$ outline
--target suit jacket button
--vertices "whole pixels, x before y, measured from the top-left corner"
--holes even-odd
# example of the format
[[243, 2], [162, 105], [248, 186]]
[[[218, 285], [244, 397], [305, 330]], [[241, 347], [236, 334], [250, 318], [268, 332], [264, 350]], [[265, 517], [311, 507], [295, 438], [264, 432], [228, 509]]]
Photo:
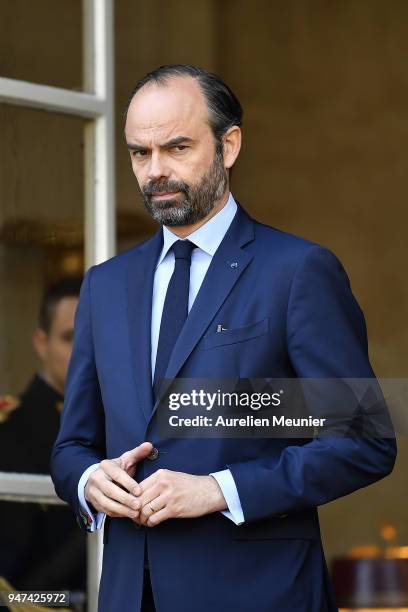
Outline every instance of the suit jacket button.
[[152, 461], [155, 460], [159, 457], [159, 451], [158, 449], [154, 447], [150, 454], [146, 458]]

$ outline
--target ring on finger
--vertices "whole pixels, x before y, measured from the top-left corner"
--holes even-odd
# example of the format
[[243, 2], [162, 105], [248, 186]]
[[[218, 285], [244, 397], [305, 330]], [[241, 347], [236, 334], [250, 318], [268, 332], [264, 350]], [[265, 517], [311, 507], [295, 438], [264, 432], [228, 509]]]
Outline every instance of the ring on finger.
[[149, 507], [152, 513], [152, 515], [155, 511], [154, 506], [153, 508], [152, 503], [150, 500], [147, 504]]

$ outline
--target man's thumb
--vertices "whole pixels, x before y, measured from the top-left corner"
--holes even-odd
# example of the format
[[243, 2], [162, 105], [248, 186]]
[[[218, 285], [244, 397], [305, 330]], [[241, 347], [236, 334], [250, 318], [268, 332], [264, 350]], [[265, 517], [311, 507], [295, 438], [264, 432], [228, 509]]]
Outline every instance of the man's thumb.
[[123, 469], [127, 470], [135, 465], [139, 461], [143, 460], [145, 458], [152, 452], [153, 446], [150, 442], [144, 442], [133, 449], [125, 452], [121, 457], [121, 461]]

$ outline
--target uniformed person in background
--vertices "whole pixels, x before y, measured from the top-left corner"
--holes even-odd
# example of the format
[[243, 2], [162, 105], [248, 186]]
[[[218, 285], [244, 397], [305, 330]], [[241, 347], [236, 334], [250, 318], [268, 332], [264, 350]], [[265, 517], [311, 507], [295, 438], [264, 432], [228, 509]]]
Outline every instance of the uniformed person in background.
[[[0, 397], [0, 471], [49, 474], [50, 453], [58, 432], [66, 375], [72, 347], [75, 311], [78, 301], [81, 282], [80, 278], [68, 278], [55, 283], [46, 290], [41, 303], [38, 326], [33, 335], [33, 345], [41, 366], [19, 398], [8, 395]], [[55, 590], [86, 591], [86, 551], [85, 538], [77, 526], [71, 511], [67, 507], [9, 502], [0, 502], [0, 576], [4, 576], [18, 590]]]

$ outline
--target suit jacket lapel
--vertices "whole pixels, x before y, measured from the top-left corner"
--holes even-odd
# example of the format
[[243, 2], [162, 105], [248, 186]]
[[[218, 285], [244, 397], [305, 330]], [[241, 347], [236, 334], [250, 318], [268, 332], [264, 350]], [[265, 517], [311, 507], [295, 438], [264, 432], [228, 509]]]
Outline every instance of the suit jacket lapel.
[[136, 390], [139, 395], [142, 409], [147, 422], [150, 418], [153, 406], [151, 359], [151, 330], [152, 298], [155, 267], [163, 245], [162, 230], [161, 227], [154, 236], [144, 244], [141, 250], [135, 252], [133, 256], [129, 257], [127, 263], [127, 295], [128, 299], [127, 306], [128, 324], [132, 365], [132, 369], [135, 379]]
[[[250, 262], [253, 256], [240, 247], [254, 239], [253, 220], [247, 215], [243, 209], [239, 206], [235, 217], [214, 256], [183, 328], [172, 352], [166, 372], [166, 379], [175, 378], [196, 345], [208, 327], [243, 272]], [[163, 385], [161, 392], [155, 405], [151, 417], [157, 408], [160, 397], [167, 387]]]

